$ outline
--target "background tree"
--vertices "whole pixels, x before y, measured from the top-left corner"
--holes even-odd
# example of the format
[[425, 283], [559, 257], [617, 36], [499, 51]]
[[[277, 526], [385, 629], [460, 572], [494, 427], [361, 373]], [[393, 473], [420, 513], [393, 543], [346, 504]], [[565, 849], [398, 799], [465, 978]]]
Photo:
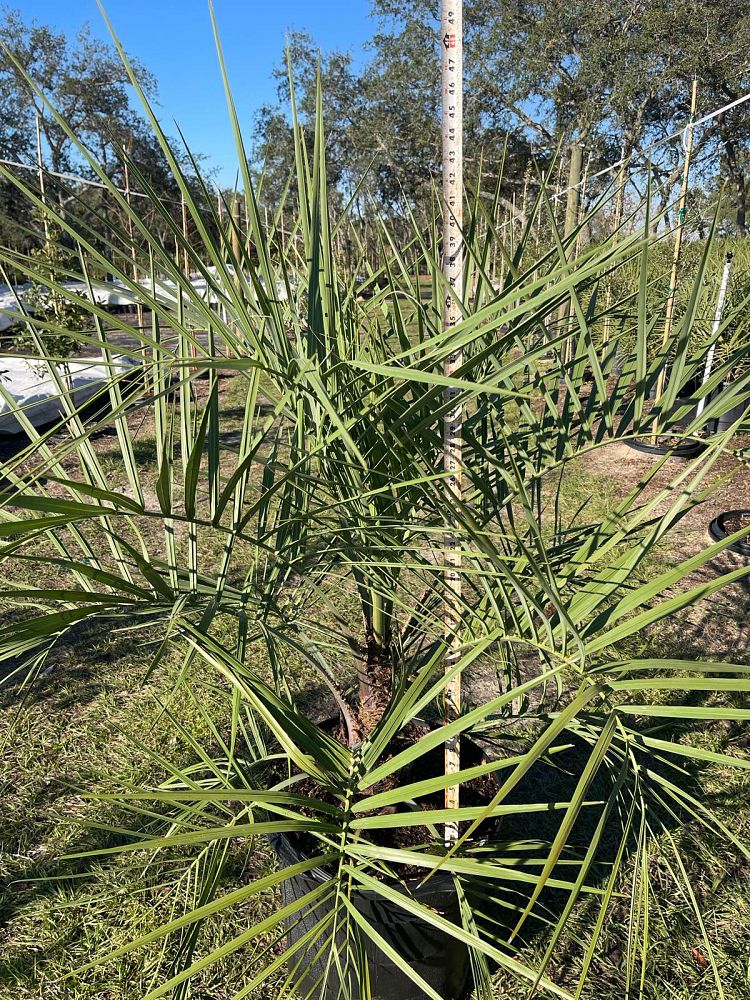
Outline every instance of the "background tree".
[[[44, 101], [28, 84], [20, 65], [67, 121], [109, 177], [122, 189], [126, 186], [124, 161], [130, 161], [130, 189], [138, 188], [137, 178], [151, 186], [169, 207], [176, 224], [180, 224], [180, 191], [148, 123], [132, 104], [132, 88], [123, 63], [113, 47], [93, 38], [86, 25], [72, 38], [34, 21], [27, 22], [19, 10], [5, 10], [0, 21], [0, 159], [36, 165], [36, 117], [40, 122], [44, 168], [54, 173], [72, 173], [89, 179], [95, 176], [68, 136], [45, 109]], [[55, 200], [63, 214], [69, 209], [80, 219], [90, 217], [94, 234], [102, 228], [96, 214], [111, 234], [126, 229], [124, 216], [109, 194], [94, 186], [86, 188], [48, 175], [45, 186], [47, 197]], [[28, 201], [18, 198], [14, 185], [4, 178], [0, 184], [0, 243], [27, 251], [39, 246], [42, 236], [40, 220], [28, 212]], [[158, 96], [155, 79], [138, 60], [129, 60], [151, 102]], [[175, 239], [169, 225], [150, 208], [150, 224], [160, 230], [167, 245]], [[187, 177], [193, 177], [186, 154], [182, 161]], [[57, 234], [64, 244], [67, 237]], [[199, 197], [198, 184], [193, 191]]]
[[[575, 141], [584, 144], [591, 174], [624, 158], [633, 158], [632, 182], [639, 185], [646, 159], [639, 152], [682, 128], [688, 118], [690, 83], [695, 73], [699, 80], [699, 116], [740, 97], [750, 89], [750, 0], [728, 5], [717, 0], [618, 0], [594, 6], [581, 0], [466, 0], [465, 124], [470, 182], [476, 175], [480, 158], [489, 181], [503, 168], [502, 197], [507, 201], [560, 149]], [[383, 212], [399, 212], [401, 201], [422, 202], [438, 171], [440, 90], [435, 50], [440, 29], [437, 0], [371, 0], [371, 11], [378, 27], [369, 46], [371, 59], [357, 75], [348, 56], [330, 52], [320, 59], [328, 103], [326, 111], [336, 173], [351, 179], [368, 162], [373, 162], [368, 191]], [[743, 105], [700, 128], [695, 136], [695, 177], [714, 189], [727, 179], [738, 233], [746, 233], [750, 142], [750, 107]], [[290, 162], [285, 90], [278, 106], [264, 109], [256, 124], [258, 161], [273, 166], [274, 188], [282, 188]], [[682, 154], [678, 139], [655, 150], [652, 166], [666, 206], [681, 168]], [[313, 39], [298, 35], [292, 38], [293, 57], [303, 82], [301, 102], [309, 101], [310, 83], [318, 57]], [[609, 177], [589, 190], [594, 197]], [[564, 161], [560, 165], [560, 185], [566, 176]]]

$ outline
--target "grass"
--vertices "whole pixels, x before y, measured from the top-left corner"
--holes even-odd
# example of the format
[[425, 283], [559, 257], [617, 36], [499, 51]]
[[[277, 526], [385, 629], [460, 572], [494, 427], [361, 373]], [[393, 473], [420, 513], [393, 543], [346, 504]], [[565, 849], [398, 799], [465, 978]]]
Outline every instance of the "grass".
[[[134, 646], [127, 632], [83, 633], [60, 650], [51, 671], [19, 712], [18, 700], [6, 692], [0, 707], [0, 787], [3, 795], [0, 840], [0, 1000], [138, 1000], [168, 976], [174, 943], [130, 954], [113, 963], [68, 977], [72, 970], [162, 923], [195, 893], [195, 871], [188, 856], [170, 855], [146, 867], [136, 854], [83, 862], [68, 855], [114, 843], [122, 820], [107, 803], [82, 799], [76, 788], [106, 789], [112, 785], [162, 780], [166, 772], [158, 757], [184, 765], [195, 759], [196, 749], [213, 741], [205, 711], [222, 712], [223, 692], [207, 688], [199, 701], [184, 686], [176, 689], [165, 706], [159, 699], [172, 689], [182, 661], [177, 650], [148, 683], [142, 684], [147, 657], [142, 645]], [[706, 936], [725, 975], [724, 1000], [750, 1000], [747, 964], [750, 918], [750, 864], [740, 854], [686, 820], [657, 835], [648, 863], [658, 876], [659, 896], [648, 901], [650, 947], [642, 996], [649, 1000], [723, 997], [704, 963], [707, 944], [674, 873], [670, 836], [682, 846], [689, 882], [703, 912]], [[583, 999], [625, 996], [623, 967], [630, 903], [624, 881]], [[734, 834], [750, 842], [749, 773], [711, 766], [695, 774], [695, 781]], [[620, 494], [618, 480], [579, 461], [571, 465], [559, 497], [568, 518], [589, 498], [581, 516], [593, 522], [610, 510]], [[230, 1000], [246, 981], [264, 946], [278, 951], [278, 942], [264, 941], [238, 948], [225, 962], [194, 981], [191, 996], [197, 1000]], [[222, 884], [229, 890], [268, 870], [275, 862], [265, 840], [231, 842], [223, 863]], [[278, 906], [277, 894], [272, 891], [204, 926], [198, 955], [242, 932], [253, 916]], [[582, 956], [574, 941], [597, 916], [593, 906], [580, 905], [553, 973], [565, 985], [574, 984]], [[748, 735], [740, 726], [722, 725], [691, 730], [691, 741], [728, 754], [747, 751]], [[642, 642], [661, 654], [685, 641], [673, 625], [653, 630]], [[313, 713], [325, 714], [325, 696], [314, 678], [298, 667], [299, 685]], [[221, 409], [231, 433], [231, 413], [242, 413], [242, 378], [228, 383]], [[138, 438], [138, 461], [147, 469], [154, 461], [153, 429], [143, 425]], [[494, 986], [496, 1000], [522, 1000], [524, 990], [500, 977]], [[117, 474], [116, 440], [102, 436], [97, 446]], [[669, 562], [671, 552], [663, 547], [648, 563], [646, 572], [655, 574]], [[184, 727], [163, 724], [168, 710]], [[633, 969], [634, 998], [642, 970]], [[273, 996], [272, 984], [265, 984], [261, 996]]]
[[[68, 972], [166, 919], [191, 889], [182, 864], [151, 866], [146, 872], [135, 856], [84, 866], [60, 856], [92, 846], [107, 846], [112, 835], [87, 824], [117, 824], [118, 817], [100, 803], [84, 802], [72, 786], [83, 783], [105, 789], [112, 774], [124, 782], [161, 777], [148, 751], [159, 751], [172, 760], [191, 760], [191, 749], [176, 731], [165, 741], [157, 690], [162, 690], [175, 665], [170, 663], [157, 684], [139, 686], [143, 663], [119, 636], [91, 644], [83, 661], [78, 650], [67, 649], [38, 695], [19, 717], [14, 705], [6, 705], [0, 717], [3, 743], [3, 800], [0, 917], [4, 926], [0, 942], [0, 999], [5, 1000], [138, 1000], [168, 972], [170, 956], [155, 948], [66, 980]], [[684, 846], [693, 888], [700, 901], [711, 941], [725, 971], [728, 1000], [750, 997], [746, 976], [748, 917], [750, 913], [750, 867], [718, 840], [712, 843], [687, 825], [676, 834]], [[650, 863], [660, 868], [662, 890], [650, 913], [651, 946], [646, 998], [718, 997], [693, 950], [704, 953], [700, 932], [663, 859], [655, 852]], [[702, 773], [702, 787], [737, 834], [749, 838], [748, 777], [725, 768]], [[621, 984], [628, 901], [624, 897], [608, 927], [586, 1000]], [[196, 982], [193, 996], [205, 1000], [229, 1000], [242, 984], [253, 961], [252, 949], [242, 948], [220, 967]], [[233, 843], [224, 874], [227, 891], [261, 874], [274, 863], [268, 847], [261, 841]], [[246, 908], [236, 908], [218, 924], [206, 926], [203, 948], [239, 934], [252, 916]], [[193, 740], [209, 739], [202, 714], [185, 693], [171, 705]], [[743, 748], [748, 736], [736, 729], [719, 727], [701, 734], [705, 747], [730, 753]], [[495, 997], [521, 1000], [522, 990], [500, 980]], [[557, 974], [564, 982], [576, 970], [579, 960], [574, 949], [567, 965], [558, 962]], [[583, 906], [571, 930], [574, 935], [595, 914]], [[252, 905], [267, 909], [278, 904], [271, 892]]]
[[[186, 738], [205, 744], [211, 737], [199, 706], [181, 689], [170, 705], [185, 727], [186, 736], [165, 725], [157, 694], [172, 680], [176, 664], [168, 664], [155, 684], [141, 686], [142, 658], [118, 637], [91, 644], [82, 663], [76, 649], [67, 649], [37, 697], [19, 717], [11, 704], [2, 711], [4, 802], [1, 917], [3, 923], [0, 992], [1, 998], [133, 998], [143, 996], [169, 964], [159, 949], [127, 956], [113, 965], [63, 979], [73, 969], [169, 917], [191, 891], [190, 871], [179, 857], [145, 869], [135, 856], [86, 864], [64, 855], [113, 843], [113, 834], [96, 824], [118, 826], [118, 818], [108, 806], [80, 798], [74, 786], [85, 783], [95, 789], [109, 788], [108, 777], [116, 774], [125, 782], [161, 777], [152, 755], [160, 752], [173, 761], [189, 762], [193, 754]], [[224, 872], [230, 888], [255, 875], [271, 863], [267, 845], [259, 841], [233, 844]], [[250, 955], [246, 949], [235, 956], [234, 971], [213, 972], [198, 983], [199, 995], [216, 998], [230, 997], [239, 986]], [[221, 926], [206, 926], [208, 940], [239, 931], [251, 914], [239, 907]], [[274, 905], [266, 897], [253, 905]]]

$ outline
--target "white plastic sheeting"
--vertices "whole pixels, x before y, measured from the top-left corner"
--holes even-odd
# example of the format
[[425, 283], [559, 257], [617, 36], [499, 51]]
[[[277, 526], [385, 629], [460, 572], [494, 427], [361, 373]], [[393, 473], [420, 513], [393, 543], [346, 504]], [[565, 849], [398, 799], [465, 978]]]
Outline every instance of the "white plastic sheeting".
[[[106, 308], [133, 306], [137, 303], [137, 297], [122, 281], [92, 281], [91, 289], [95, 303]], [[7, 285], [0, 285], [0, 332], [21, 321], [21, 310], [18, 302], [25, 306], [25, 296], [31, 286], [27, 283], [12, 288]], [[220, 282], [216, 274], [216, 269], [209, 267], [206, 271], [213, 276], [210, 290], [205, 277], [193, 274], [190, 281], [197, 295], [212, 306], [218, 306], [218, 298], [215, 289]], [[161, 278], [155, 282], [156, 297], [167, 306], [175, 305], [178, 297], [177, 285], [169, 279]], [[85, 300], [89, 298], [89, 286], [83, 282], [65, 281], [60, 284]], [[287, 296], [286, 288], [280, 282], [276, 289], [276, 297], [283, 302]], [[153, 294], [151, 279], [144, 278], [138, 282], [149, 294]], [[252, 283], [249, 275], [245, 275], [248, 283]], [[265, 283], [261, 275], [260, 281], [263, 286]], [[232, 273], [231, 265], [228, 270]]]
[[[20, 408], [34, 427], [41, 427], [60, 419], [65, 413], [60, 386], [45, 361], [17, 357], [0, 358], [0, 434], [18, 434], [25, 430], [14, 411]], [[101, 357], [72, 359], [54, 365], [64, 390], [70, 393], [75, 406], [80, 406], [100, 391], [115, 377], [121, 377], [134, 373], [139, 366], [133, 359], [116, 355], [110, 365]]]
[[18, 304], [16, 296], [23, 302], [25, 293], [30, 287], [29, 283], [24, 285], [15, 286], [15, 292], [7, 285], [0, 285], [0, 333], [18, 321], [17, 315], [13, 315], [19, 312]]

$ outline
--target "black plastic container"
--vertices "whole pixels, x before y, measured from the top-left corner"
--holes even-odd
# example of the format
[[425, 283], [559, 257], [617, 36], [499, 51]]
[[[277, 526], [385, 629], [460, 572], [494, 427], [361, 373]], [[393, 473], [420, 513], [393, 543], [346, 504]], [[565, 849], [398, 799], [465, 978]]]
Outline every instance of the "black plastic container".
[[673, 447], [656, 443], [650, 440], [642, 439], [629, 439], [624, 442], [635, 451], [656, 456], [669, 454], [676, 458], [693, 458], [702, 452], [706, 446], [704, 442], [699, 440], [690, 440]]
[[716, 419], [715, 424], [717, 434], [729, 429], [739, 418], [750, 414], [750, 401], [746, 400], [736, 404], [724, 414]]
[[[728, 530], [725, 525], [725, 521], [738, 515], [750, 515], [750, 511], [746, 510], [731, 510], [720, 514], [709, 524], [709, 533], [712, 538], [717, 541], [723, 540], [732, 532]], [[728, 550], [749, 558], [750, 558], [750, 541], [746, 540], [740, 540], [729, 545]]]
[[[701, 386], [701, 379], [696, 376], [680, 387], [681, 395], [678, 395], [674, 401], [671, 412], [674, 413], [680, 408], [684, 406], [690, 407], [686, 414], [680, 416], [680, 423], [688, 424], [694, 420], [698, 414], [698, 404], [699, 400], [695, 398], [695, 393], [697, 393]], [[654, 384], [648, 392], [647, 399], [654, 400], [656, 396], [656, 386]]]
[[[469, 952], [466, 945], [371, 890], [359, 889], [352, 899], [354, 906], [409, 966], [446, 1000], [466, 1000], [473, 990]], [[360, 933], [360, 940], [367, 962], [372, 1000], [424, 1000], [425, 994], [366, 934]], [[434, 910], [444, 918], [460, 926], [459, 903], [451, 875], [438, 872], [422, 887], [419, 878], [388, 882], [389, 887], [408, 894], [421, 904]], [[304, 957], [295, 976], [295, 986], [300, 997], [309, 995], [317, 1000], [335, 1000], [340, 997], [357, 1000], [361, 997], [354, 969], [348, 991], [341, 991], [336, 967], [331, 965], [325, 990], [316, 982], [323, 976], [329, 949], [323, 947], [321, 956], [311, 962]], [[323, 868], [291, 877], [282, 884], [283, 905], [290, 905], [332, 877]], [[287, 924], [288, 941], [291, 946], [315, 926], [333, 908], [333, 902], [303, 907]], [[275, 835], [268, 838], [282, 865], [291, 865], [304, 860], [304, 855], [291, 836]], [[337, 943], [343, 949], [345, 940], [343, 931]], [[304, 948], [292, 958], [292, 965], [304, 952]]]

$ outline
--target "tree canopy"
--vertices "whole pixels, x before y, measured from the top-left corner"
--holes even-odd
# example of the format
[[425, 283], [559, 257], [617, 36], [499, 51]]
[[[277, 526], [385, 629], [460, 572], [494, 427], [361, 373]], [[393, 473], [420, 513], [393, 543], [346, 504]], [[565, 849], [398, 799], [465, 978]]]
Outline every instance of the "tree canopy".
[[[480, 159], [486, 176], [496, 176], [503, 164], [503, 193], [507, 198], [572, 140], [583, 144], [592, 170], [634, 155], [683, 127], [689, 116], [691, 80], [696, 75], [699, 86], [699, 117], [750, 91], [750, 0], [729, 5], [719, 0], [613, 0], [605, 5], [569, 0], [465, 0], [465, 142], [469, 180], [477, 175]], [[356, 72], [349, 54], [331, 51], [320, 56], [335, 182], [351, 183], [371, 163], [367, 189], [380, 209], [392, 209], [401, 199], [418, 204], [439, 172], [439, 3], [435, 0], [370, 0], [374, 29], [365, 66]], [[748, 163], [750, 152], [750, 104], [744, 104], [703, 126], [695, 135], [696, 162], [703, 187], [727, 181], [737, 231], [746, 232]], [[279, 102], [263, 109], [256, 121], [256, 167], [273, 165], [274, 191], [291, 168], [286, 55], [278, 67]], [[302, 117], [311, 116], [318, 52], [312, 38], [295, 35], [289, 47]], [[666, 185], [678, 175], [681, 153], [679, 138], [653, 154], [656, 179]]]

